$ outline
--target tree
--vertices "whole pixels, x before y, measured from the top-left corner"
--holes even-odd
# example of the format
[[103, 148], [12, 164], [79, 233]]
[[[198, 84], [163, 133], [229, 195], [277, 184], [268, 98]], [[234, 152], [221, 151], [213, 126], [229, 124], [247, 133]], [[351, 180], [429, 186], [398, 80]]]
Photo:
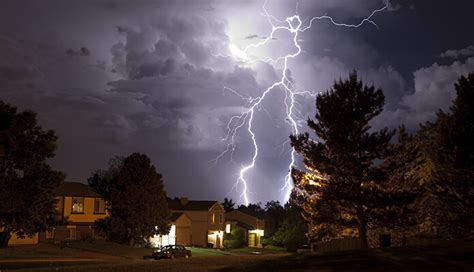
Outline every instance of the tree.
[[123, 166], [125, 158], [120, 156], [116, 156], [109, 160], [109, 169], [105, 170], [100, 169], [95, 171], [92, 176], [88, 180], [88, 184], [98, 193], [104, 197], [104, 198], [108, 203], [110, 200], [112, 190], [112, 186], [116, 183], [119, 173]]
[[416, 148], [416, 154], [410, 177], [412, 183], [417, 183], [423, 190], [423, 195], [419, 200], [417, 205], [419, 221], [426, 226], [425, 232], [438, 236], [442, 236], [446, 238], [462, 238], [473, 228], [474, 222], [466, 219], [474, 212], [474, 162], [474, 102], [474, 73], [470, 73], [467, 77], [461, 76], [455, 85], [456, 95], [449, 112], [438, 111], [434, 122], [425, 122], [413, 140], [413, 144]]
[[134, 153], [124, 159], [122, 163], [113, 163], [107, 172], [95, 172], [93, 176], [89, 179], [89, 183], [98, 191], [105, 191], [105, 197], [109, 199], [110, 203], [108, 209], [111, 217], [99, 223], [106, 231], [110, 240], [120, 243], [133, 245], [136, 244], [141, 244], [148, 238], [158, 234], [166, 234], [169, 230], [169, 223], [170, 211], [167, 206], [167, 200], [164, 188], [161, 174], [157, 173], [149, 158], [145, 154]]
[[37, 124], [36, 113], [30, 111], [18, 112], [16, 107], [0, 102], [0, 231], [0, 247], [7, 247], [11, 233], [17, 233], [20, 237], [30, 236], [38, 232], [46, 230], [57, 223], [58, 217], [55, 208], [56, 203], [55, 192], [57, 187], [64, 181], [65, 175], [60, 172], [54, 170], [47, 164], [46, 160], [54, 157], [56, 148], [57, 135], [51, 130], [45, 131]]
[[318, 96], [316, 100], [316, 122], [310, 119], [308, 121], [309, 128], [314, 131], [320, 140], [319, 142], [310, 138], [308, 133], [290, 136], [292, 146], [303, 158], [308, 171], [293, 170], [293, 176], [296, 187], [295, 203], [302, 206], [305, 217], [316, 230], [328, 236], [337, 233], [346, 228], [356, 228], [364, 247], [368, 247], [367, 232], [369, 228], [377, 228], [390, 224], [389, 220], [395, 218], [398, 214], [404, 212], [400, 208], [411, 200], [411, 195], [407, 192], [401, 192], [390, 190], [385, 185], [387, 171], [380, 162], [389, 149], [389, 144], [394, 132], [389, 132], [387, 128], [372, 132], [369, 122], [383, 111], [384, 97], [382, 90], [364, 86], [358, 79], [355, 71], [349, 75], [348, 80], [335, 82], [332, 89]]
[[[265, 213], [267, 217], [268, 218], [273, 221], [273, 225], [274, 229], [278, 229], [282, 223], [285, 217], [285, 211], [283, 206], [281, 206], [279, 201], [270, 201], [265, 204]], [[270, 234], [271, 236], [271, 233], [267, 233]]]
[[284, 209], [283, 208], [284, 218], [280, 226], [277, 230], [271, 237], [270, 239], [266, 239], [266, 241], [273, 245], [278, 246], [284, 246], [288, 251], [295, 252], [301, 245], [306, 244], [308, 240], [305, 234], [308, 229], [307, 224], [300, 214], [300, 208], [297, 206], [290, 203], [286, 203]]
[[225, 198], [223, 203], [222, 204], [223, 207], [226, 212], [230, 212], [230, 211], [234, 210], [235, 203], [234, 203], [232, 199]]

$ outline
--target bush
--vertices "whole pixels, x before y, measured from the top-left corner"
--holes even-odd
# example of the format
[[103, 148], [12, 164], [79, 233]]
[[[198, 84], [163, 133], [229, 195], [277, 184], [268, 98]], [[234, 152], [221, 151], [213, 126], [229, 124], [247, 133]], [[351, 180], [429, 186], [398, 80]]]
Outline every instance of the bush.
[[226, 234], [224, 238], [224, 247], [227, 248], [240, 248], [246, 245], [245, 233], [244, 230], [240, 229], [241, 228], [237, 228], [233, 230], [232, 230], [230, 234]]

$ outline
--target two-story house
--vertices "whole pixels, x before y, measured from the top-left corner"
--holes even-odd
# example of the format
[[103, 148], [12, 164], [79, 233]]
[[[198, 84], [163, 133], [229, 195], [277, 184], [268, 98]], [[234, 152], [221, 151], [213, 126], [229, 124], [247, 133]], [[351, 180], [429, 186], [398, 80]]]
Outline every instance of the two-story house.
[[240, 228], [244, 230], [247, 235], [246, 236], [247, 242], [249, 247], [262, 247], [262, 239], [264, 235], [265, 231], [265, 218], [264, 214], [255, 213], [245, 208], [239, 208], [241, 209], [231, 211], [226, 213], [226, 232], [229, 233], [234, 228]]
[[94, 231], [94, 224], [96, 220], [105, 218], [107, 215], [107, 211], [103, 197], [94, 191], [92, 188], [85, 184], [76, 182], [65, 182], [57, 188], [56, 195], [58, 200], [57, 209], [62, 219], [68, 223], [64, 225], [57, 226], [50, 231], [40, 233], [39, 238], [40, 241], [59, 241], [83, 239], [89, 237], [96, 237], [97, 235]]
[[[218, 201], [201, 201], [189, 200], [184, 197], [177, 199], [168, 199], [168, 206], [172, 211], [174, 213], [181, 213], [187, 216], [191, 222], [189, 237], [190, 243], [177, 243], [177, 244], [201, 246], [206, 247], [222, 248], [225, 228], [225, 210]], [[176, 226], [176, 237], [177, 241], [185, 241], [186, 238], [179, 238], [178, 228]], [[181, 231], [181, 235], [186, 235], [185, 231]]]

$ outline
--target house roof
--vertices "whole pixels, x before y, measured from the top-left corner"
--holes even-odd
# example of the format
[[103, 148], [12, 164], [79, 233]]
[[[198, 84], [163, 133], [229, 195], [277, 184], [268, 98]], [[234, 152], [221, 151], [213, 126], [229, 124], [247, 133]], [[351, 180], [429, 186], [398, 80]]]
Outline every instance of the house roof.
[[84, 197], [102, 197], [101, 195], [96, 192], [89, 186], [85, 184], [77, 182], [64, 182], [57, 188], [56, 193], [57, 196], [63, 196]]
[[172, 213], [170, 218], [171, 222], [175, 222], [179, 219], [178, 218], [182, 216], [184, 214], [181, 212], [174, 212]]
[[184, 205], [183, 206], [179, 199], [168, 199], [168, 208], [172, 210], [176, 210], [197, 211], [207, 211], [211, 209], [218, 201], [206, 201], [194, 200], [190, 200]]
[[239, 211], [243, 213], [254, 217], [260, 219], [264, 219], [266, 218], [265, 213], [264, 211], [258, 212], [255, 211], [244, 206], [240, 206], [237, 210], [234, 211]]

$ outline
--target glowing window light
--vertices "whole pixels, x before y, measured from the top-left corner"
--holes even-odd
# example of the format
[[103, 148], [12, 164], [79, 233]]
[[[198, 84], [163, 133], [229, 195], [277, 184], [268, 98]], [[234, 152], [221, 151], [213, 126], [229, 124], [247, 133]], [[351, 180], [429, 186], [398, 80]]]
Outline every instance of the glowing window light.
[[231, 225], [228, 223], [227, 222], [225, 232], [228, 233], [232, 232], [231, 231]]

